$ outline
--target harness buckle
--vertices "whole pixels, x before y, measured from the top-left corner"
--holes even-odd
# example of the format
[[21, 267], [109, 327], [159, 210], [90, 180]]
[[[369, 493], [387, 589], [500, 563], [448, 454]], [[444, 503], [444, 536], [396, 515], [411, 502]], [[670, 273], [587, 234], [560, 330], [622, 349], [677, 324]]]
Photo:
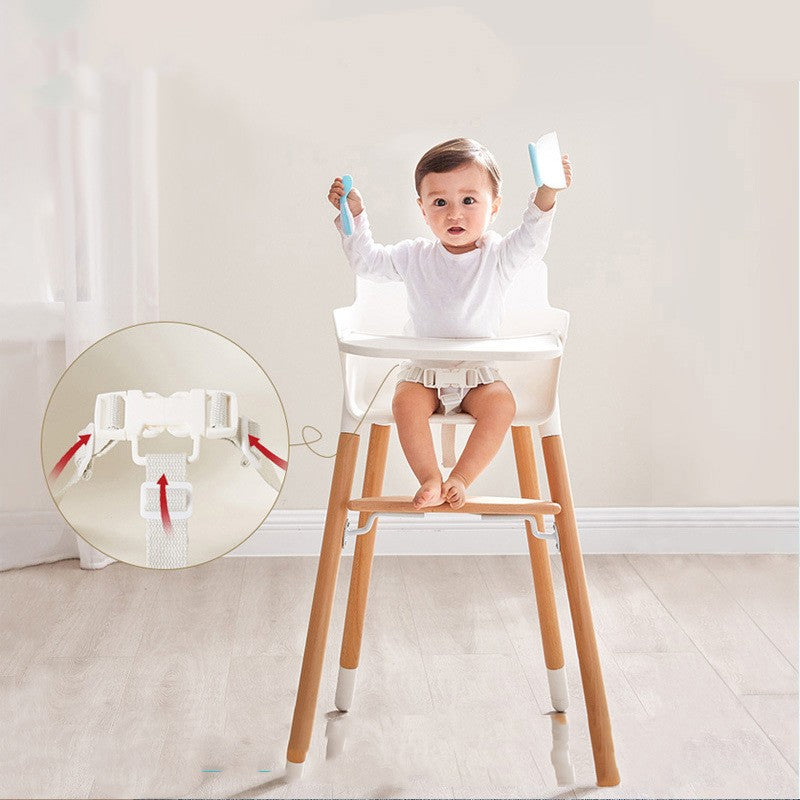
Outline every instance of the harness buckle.
[[473, 388], [477, 386], [479, 382], [479, 377], [476, 369], [466, 368], [429, 368], [424, 370], [423, 375], [423, 383], [428, 388], [439, 388], [449, 386], [461, 388]]
[[193, 389], [164, 397], [156, 393], [132, 390], [104, 393], [97, 396], [94, 416], [95, 434], [100, 442], [130, 440], [132, 459], [136, 464], [145, 465], [145, 458], [139, 455], [139, 438], [153, 438], [165, 430], [177, 437], [191, 437], [193, 446], [188, 461], [193, 462], [199, 457], [200, 438], [236, 438], [238, 424], [238, 405], [235, 393], [217, 390]]

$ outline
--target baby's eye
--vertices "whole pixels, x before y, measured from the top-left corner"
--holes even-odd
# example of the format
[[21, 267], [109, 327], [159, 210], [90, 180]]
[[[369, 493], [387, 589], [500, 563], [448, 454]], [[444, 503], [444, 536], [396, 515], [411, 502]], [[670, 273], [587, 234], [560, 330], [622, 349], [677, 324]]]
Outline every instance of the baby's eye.
[[437, 206], [444, 206], [446, 201], [442, 198], [438, 198], [434, 200], [434, 205]]
[[463, 203], [466, 204], [473, 204], [477, 201], [472, 197], [468, 197], [470, 196], [464, 198]]

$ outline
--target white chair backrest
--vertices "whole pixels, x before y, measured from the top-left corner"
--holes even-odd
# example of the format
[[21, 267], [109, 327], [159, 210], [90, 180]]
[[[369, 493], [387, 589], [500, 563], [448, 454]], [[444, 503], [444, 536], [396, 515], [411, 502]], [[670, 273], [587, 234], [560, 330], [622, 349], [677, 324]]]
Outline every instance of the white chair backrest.
[[[568, 315], [561, 311], [554, 315], [548, 301], [547, 268], [544, 262], [540, 261], [522, 270], [515, 278], [507, 294], [501, 336], [514, 336], [558, 330], [565, 337]], [[356, 277], [356, 297], [348, 315], [351, 330], [367, 334], [402, 335], [408, 316], [405, 286], [400, 282], [378, 282]]]
[[378, 282], [356, 277], [356, 294], [350, 317], [352, 330], [368, 334], [401, 335], [408, 315], [405, 285], [401, 282]]
[[549, 306], [547, 292], [547, 267], [541, 260], [533, 265], [520, 271], [515, 278], [506, 296], [504, 315], [501, 331], [501, 336], [509, 336], [518, 335], [530, 332], [531, 311]]

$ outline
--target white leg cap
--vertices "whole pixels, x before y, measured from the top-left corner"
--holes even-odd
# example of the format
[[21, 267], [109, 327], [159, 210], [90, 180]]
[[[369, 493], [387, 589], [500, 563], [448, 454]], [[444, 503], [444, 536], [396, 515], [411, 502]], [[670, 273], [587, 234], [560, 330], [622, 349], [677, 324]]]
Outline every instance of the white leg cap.
[[345, 712], [349, 710], [352, 704], [355, 688], [357, 669], [351, 669], [340, 667], [335, 698], [335, 705], [338, 710]]
[[301, 780], [303, 775], [304, 763], [296, 763], [287, 760], [286, 765], [285, 777], [288, 783], [292, 783]]
[[554, 710], [561, 712], [566, 711], [569, 705], [569, 697], [565, 667], [554, 670], [547, 670], [550, 695]]

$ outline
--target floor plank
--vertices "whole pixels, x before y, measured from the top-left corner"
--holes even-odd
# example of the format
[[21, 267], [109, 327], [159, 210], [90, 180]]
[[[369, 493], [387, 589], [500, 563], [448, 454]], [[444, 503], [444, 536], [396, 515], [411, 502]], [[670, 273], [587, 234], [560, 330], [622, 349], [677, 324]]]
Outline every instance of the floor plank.
[[681, 555], [647, 556], [634, 555], [626, 557], [699, 650], [732, 690], [738, 695], [768, 693], [794, 693], [797, 689], [797, 670], [736, 601], [732, 594], [714, 575], [698, 555]]
[[421, 652], [425, 654], [472, 653], [513, 653], [513, 647], [493, 604], [487, 601], [488, 589], [480, 572], [478, 558], [467, 556], [405, 556], [400, 561], [405, 585], [411, 604]]
[[637, 653], [618, 656], [620, 662], [651, 718], [659, 726], [652, 729], [654, 737], [648, 744], [643, 737], [640, 746], [650, 749], [653, 756], [662, 751], [662, 761], [656, 774], [647, 774], [645, 760], [637, 759], [632, 777], [657, 783], [655, 788], [676, 793], [668, 796], [707, 797], [711, 786], [715, 795], [726, 797], [789, 797], [797, 784], [797, 774], [743, 705], [701, 653]]
[[21, 675], [35, 655], [48, 645], [49, 641], [58, 636], [69, 615], [70, 602], [83, 584], [90, 580], [93, 572], [80, 570], [77, 566], [77, 560], [69, 560], [12, 570], [0, 573], [2, 600], [0, 604], [0, 676], [12, 677]]
[[[57, 635], [49, 637], [37, 654], [37, 658], [58, 657], [82, 657], [93, 656], [113, 658], [134, 657], [139, 647], [144, 632], [143, 621], [153, 614], [152, 607], [166, 574], [156, 570], [131, 571], [127, 564], [113, 563], [101, 570], [81, 571], [82, 579], [66, 605], [64, 616], [59, 625]], [[93, 609], [91, 616], [82, 613], [85, 608]]]
[[613, 653], [640, 652], [683, 652], [695, 650], [691, 640], [675, 620], [628, 560], [615, 555], [594, 555], [586, 560], [586, 570], [595, 624], [602, 633], [605, 644]]
[[798, 694], [788, 695], [749, 695], [741, 697], [741, 702], [762, 729], [766, 733], [794, 770], [798, 773], [798, 753], [800, 749], [800, 744], [798, 732]]
[[748, 615], [793, 666], [797, 670], [799, 645], [798, 638], [798, 561], [797, 557], [771, 554], [756, 554], [752, 555], [700, 555], [700, 560], [729, 592]]

